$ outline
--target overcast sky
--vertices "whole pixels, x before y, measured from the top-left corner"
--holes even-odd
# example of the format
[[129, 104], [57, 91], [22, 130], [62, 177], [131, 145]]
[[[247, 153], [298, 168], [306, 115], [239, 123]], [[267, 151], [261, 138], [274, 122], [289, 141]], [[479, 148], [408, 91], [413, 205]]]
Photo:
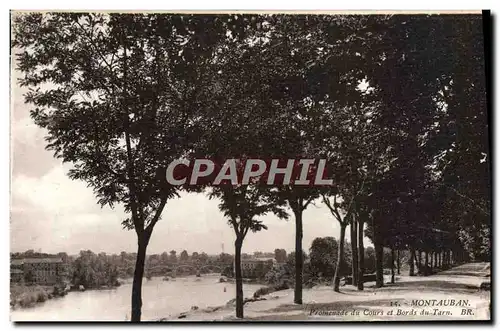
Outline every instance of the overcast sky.
[[[44, 131], [36, 126], [29, 116], [29, 106], [24, 104], [22, 95], [27, 91], [17, 86], [15, 81], [19, 74], [14, 71], [12, 88], [11, 141], [12, 164], [11, 191], [11, 251], [16, 252], [31, 249], [48, 253], [67, 252], [71, 254], [87, 249], [98, 252], [118, 253], [122, 251], [136, 252], [136, 232], [122, 229], [121, 224], [124, 214], [119, 206], [113, 210], [107, 207], [102, 209], [97, 205], [91, 189], [83, 182], [70, 180], [66, 175], [71, 166], [53, 158], [52, 153], [45, 150]], [[156, 225], [148, 249], [149, 254], [159, 253], [173, 249], [179, 252], [184, 249], [212, 254], [220, 253], [224, 246], [224, 252], [234, 253], [234, 233], [217, 207], [218, 201], [209, 199], [202, 194], [182, 194], [181, 197], [168, 202], [162, 216], [162, 220]], [[243, 245], [243, 251], [249, 253], [256, 251], [272, 251], [276, 248], [283, 248], [290, 252], [294, 250], [295, 225], [292, 218], [288, 221], [280, 220], [271, 214], [262, 218], [269, 229], [256, 233], [249, 233]], [[325, 206], [318, 202], [306, 210], [304, 216], [304, 231], [303, 248], [308, 250], [313, 239], [320, 236], [333, 236], [338, 239], [339, 225]]]

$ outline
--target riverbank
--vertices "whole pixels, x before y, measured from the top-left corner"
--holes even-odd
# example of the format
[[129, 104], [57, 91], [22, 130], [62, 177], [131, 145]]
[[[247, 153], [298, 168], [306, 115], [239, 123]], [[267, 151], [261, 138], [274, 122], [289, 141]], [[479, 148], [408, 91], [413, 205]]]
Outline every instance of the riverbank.
[[120, 286], [122, 284], [118, 282], [113, 286], [102, 286], [98, 288], [92, 288], [86, 289], [80, 286], [72, 286], [60, 284], [61, 285], [29, 285], [11, 284], [10, 289], [10, 303], [11, 309], [27, 308], [31, 308], [38, 304], [44, 303], [48, 300], [58, 297], [62, 297], [66, 295], [70, 292], [93, 291], [112, 290]]
[[[490, 291], [481, 289], [481, 284], [490, 279], [483, 276], [474, 276], [448, 273], [429, 276], [398, 276], [395, 284], [389, 284], [390, 277], [386, 277], [386, 286], [382, 288], [375, 288], [373, 283], [367, 283], [364, 291], [358, 291], [355, 287], [348, 285], [341, 288], [341, 293], [334, 293], [331, 287], [319, 286], [303, 290], [303, 305], [293, 304], [293, 289], [284, 290], [261, 296], [258, 301], [246, 302], [244, 310], [245, 316], [244, 320], [306, 320], [311, 321], [326, 320], [339, 321], [351, 320], [355, 321], [392, 320], [490, 320]], [[173, 318], [161, 319], [159, 321], [236, 321], [233, 302], [226, 305], [193, 310], [185, 312]]]
[[61, 286], [22, 285], [15, 284], [11, 284], [10, 289], [10, 305], [12, 309], [33, 307], [37, 304], [42, 303], [55, 297], [58, 297], [66, 295], [68, 291]]
[[[146, 321], [158, 320], [163, 317], [175, 318], [184, 311], [188, 311], [193, 307], [197, 306], [201, 309], [223, 305], [234, 298], [235, 284], [228, 282], [220, 283], [220, 275], [213, 274], [209, 275], [181, 277], [164, 282], [161, 277], [154, 277], [150, 280], [144, 280], [142, 291], [143, 300], [142, 319]], [[11, 321], [130, 321], [130, 301], [132, 290], [132, 285], [131, 281], [119, 280], [123, 284], [116, 288], [105, 290], [72, 291], [62, 298], [55, 298], [28, 308], [11, 309]], [[250, 297], [264, 285], [255, 284], [244, 284], [244, 297]]]

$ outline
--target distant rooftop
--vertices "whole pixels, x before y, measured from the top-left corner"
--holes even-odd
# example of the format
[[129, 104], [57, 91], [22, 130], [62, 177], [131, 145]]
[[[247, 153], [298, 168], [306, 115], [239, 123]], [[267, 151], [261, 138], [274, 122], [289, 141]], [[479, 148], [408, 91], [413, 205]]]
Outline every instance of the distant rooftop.
[[62, 258], [58, 257], [44, 257], [42, 258], [31, 258], [15, 259], [11, 259], [11, 265], [21, 265], [25, 263], [33, 264], [42, 263], [61, 263], [63, 262]]
[[265, 261], [263, 262], [269, 261], [273, 261], [276, 259], [272, 258], [252, 258], [248, 259], [244, 259], [244, 261], [242, 258], [242, 262], [254, 262]]

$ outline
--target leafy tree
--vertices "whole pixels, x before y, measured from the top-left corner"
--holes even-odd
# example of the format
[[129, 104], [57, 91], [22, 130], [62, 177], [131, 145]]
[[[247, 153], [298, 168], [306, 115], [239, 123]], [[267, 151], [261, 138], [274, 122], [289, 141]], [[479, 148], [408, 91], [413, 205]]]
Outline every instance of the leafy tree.
[[110, 257], [103, 253], [96, 254], [88, 249], [87, 251], [81, 251], [78, 257], [72, 262], [72, 283], [75, 285], [82, 285], [88, 289], [96, 288], [97, 289], [104, 286], [110, 287], [119, 285], [118, 282], [118, 266], [113, 264], [111, 255]]
[[191, 260], [195, 263], [197, 263], [199, 259], [199, 253], [197, 252], [193, 252], [191, 256]]
[[[398, 15], [380, 20], [378, 32], [380, 38], [371, 39], [375, 46], [366, 70], [368, 79], [373, 89], [372, 94], [384, 108], [377, 107], [374, 123], [380, 128], [380, 133], [386, 146], [388, 159], [394, 159], [388, 170], [378, 176], [375, 182], [370, 188], [372, 195], [368, 204], [372, 220], [368, 230], [369, 236], [374, 240], [378, 264], [377, 273], [381, 286], [382, 246], [398, 249], [409, 247], [412, 252], [416, 249], [425, 250], [426, 261], [438, 251], [461, 251], [460, 245], [454, 238], [460, 237], [460, 228], [467, 227], [466, 214], [476, 214], [474, 224], [483, 224], [488, 228], [488, 212], [484, 213], [489, 202], [487, 153], [486, 108], [484, 93], [484, 65], [482, 59], [482, 37], [480, 19], [472, 17], [457, 17], [413, 16]], [[456, 189], [470, 185], [474, 198]], [[430, 52], [414, 52], [425, 47]], [[448, 233], [445, 238], [440, 238], [439, 233]], [[457, 146], [466, 147], [459, 153]], [[466, 201], [471, 204], [462, 209]], [[470, 174], [464, 169], [473, 169]]]
[[338, 261], [338, 257], [339, 245], [336, 240], [332, 237], [325, 237], [321, 238], [319, 237], [314, 239], [311, 245], [309, 254], [310, 258], [311, 270], [315, 276], [319, 277], [332, 278], [334, 275], [334, 270], [337, 270], [336, 266]]
[[275, 249], [274, 256], [277, 263], [283, 263], [286, 261], [287, 255], [286, 250], [282, 249]]
[[167, 252], [162, 252], [161, 257], [160, 255], [161, 259], [161, 260], [163, 264], [168, 263], [169, 259], [169, 256]]
[[[288, 269], [291, 270], [295, 271], [296, 261], [296, 253], [294, 252], [292, 252], [288, 254], [286, 264]], [[302, 251], [302, 261], [306, 261], [308, 257], [307, 253], [304, 251]], [[295, 272], [293, 274], [295, 277]]]
[[205, 264], [207, 263], [209, 259], [208, 255], [204, 252], [202, 252], [199, 256], [198, 260], [199, 260], [201, 264]]
[[229, 185], [225, 185], [217, 188], [213, 188], [210, 197], [215, 198], [219, 198], [221, 201], [219, 205], [220, 209], [228, 219], [229, 225], [233, 228], [236, 237], [235, 242], [235, 255], [234, 259], [236, 286], [236, 317], [243, 318], [243, 290], [241, 264], [241, 251], [244, 240], [249, 230], [255, 232], [268, 228], [257, 218], [269, 213], [274, 213], [280, 217], [286, 218], [287, 214], [283, 211], [269, 195], [263, 194], [262, 188], [252, 185], [246, 185], [234, 187]]
[[180, 255], [180, 260], [181, 262], [185, 262], [189, 260], [189, 255], [187, 251], [185, 250], [183, 250]]
[[367, 246], [365, 252], [365, 270], [367, 274], [371, 274], [375, 272], [376, 267], [375, 262], [375, 251], [373, 247], [371, 246]]
[[162, 177], [168, 164], [182, 155], [190, 142], [193, 122], [188, 120], [196, 107], [190, 107], [201, 73], [193, 68], [212, 56], [211, 46], [227, 36], [221, 23], [213, 17], [191, 15], [67, 13], [15, 14], [12, 45], [17, 58], [17, 69], [24, 74], [20, 84], [29, 88], [25, 101], [35, 106], [30, 114], [37, 125], [47, 129], [47, 147], [59, 158], [73, 166], [69, 173], [70, 178], [85, 181], [92, 187], [100, 205], [123, 205], [130, 216], [122, 222], [124, 228], [135, 230], [138, 240], [138, 250], [132, 292], [132, 321], [140, 321], [142, 302], [142, 283], [146, 250], [154, 227], [159, 220], [168, 199], [175, 198], [177, 187], [168, 186]]
[[[355, 216], [355, 200], [359, 192], [363, 190], [365, 181], [364, 177], [359, 189], [351, 195], [344, 193], [342, 197], [346, 198], [350, 196], [350, 202], [343, 201], [341, 208], [341, 203], [337, 199], [337, 195], [339, 184], [333, 192], [333, 202], [330, 199], [327, 194], [323, 193], [322, 198], [324, 203], [328, 208], [333, 216], [340, 223], [340, 234], [338, 248], [338, 255], [333, 284], [334, 282], [334, 291], [339, 292], [341, 270], [344, 264], [344, 247], [346, 227], [350, 224], [353, 228], [356, 224], [360, 224], [360, 229], [357, 231], [362, 234], [357, 239], [358, 243], [363, 241], [363, 230], [361, 221], [357, 223], [352, 220]], [[361, 246], [359, 250], [360, 254], [364, 254]], [[359, 262], [353, 260], [353, 264]], [[361, 269], [363, 269], [363, 263], [361, 263]], [[331, 190], [329, 194], [332, 194]], [[362, 282], [358, 283], [362, 285]]]
[[274, 265], [272, 269], [267, 272], [264, 278], [267, 284], [278, 285], [288, 283], [288, 281], [292, 274], [287, 268], [286, 265]]
[[219, 256], [219, 262], [224, 265], [232, 265], [234, 262], [234, 257], [230, 254], [225, 253], [221, 253]]
[[177, 263], [177, 257], [176, 253], [177, 253], [175, 250], [171, 250], [169, 253], [169, 262], [173, 263]]

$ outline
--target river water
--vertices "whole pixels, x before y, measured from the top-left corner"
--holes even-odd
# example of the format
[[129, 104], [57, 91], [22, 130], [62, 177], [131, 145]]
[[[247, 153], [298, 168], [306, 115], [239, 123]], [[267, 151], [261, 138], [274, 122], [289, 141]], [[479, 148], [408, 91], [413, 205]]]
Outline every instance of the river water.
[[[200, 278], [194, 277], [185, 277], [163, 282], [162, 277], [155, 277], [148, 281], [144, 279], [142, 296], [143, 300], [142, 315], [142, 320], [155, 320], [177, 315], [182, 312], [190, 310], [192, 306], [197, 306], [201, 309], [211, 306], [218, 306], [223, 305], [235, 297], [235, 283], [219, 283], [220, 275], [204, 275]], [[109, 290], [90, 290], [83, 292], [70, 292], [65, 297], [55, 298], [30, 308], [22, 308], [11, 310], [11, 321], [125, 321], [130, 319], [132, 283], [126, 283], [117, 288]], [[244, 297], [251, 297], [256, 290], [263, 286], [256, 284], [243, 284]]]

